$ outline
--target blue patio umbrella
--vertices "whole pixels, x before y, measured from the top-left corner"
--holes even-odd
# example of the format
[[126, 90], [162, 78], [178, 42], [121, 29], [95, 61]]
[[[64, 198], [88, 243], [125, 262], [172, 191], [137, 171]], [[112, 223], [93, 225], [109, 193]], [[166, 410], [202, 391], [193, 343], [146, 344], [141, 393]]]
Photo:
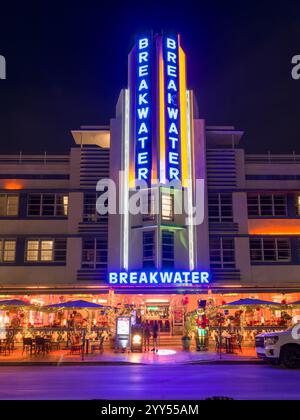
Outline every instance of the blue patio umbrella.
[[55, 304], [46, 306], [46, 309], [95, 309], [95, 310], [99, 309], [106, 308], [105, 306], [91, 302], [82, 300], [75, 300], [77, 301], [72, 301], [60, 303]]
[[16, 299], [11, 299], [7, 300], [4, 300], [0, 301], [0, 307], [5, 307], [3, 306], [10, 307], [27, 307], [32, 306], [31, 304], [25, 301]]
[[275, 302], [262, 300], [260, 299], [255, 299], [247, 298], [245, 299], [239, 299], [239, 300], [228, 303], [229, 304], [222, 305], [222, 307], [231, 307], [250, 306], [281, 306], [281, 304]]

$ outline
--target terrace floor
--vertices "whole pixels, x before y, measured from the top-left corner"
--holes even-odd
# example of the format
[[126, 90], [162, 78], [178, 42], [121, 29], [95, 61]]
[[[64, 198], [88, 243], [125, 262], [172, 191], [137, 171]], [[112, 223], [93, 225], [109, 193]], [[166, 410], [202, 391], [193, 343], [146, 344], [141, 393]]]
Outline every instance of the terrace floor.
[[55, 350], [46, 355], [40, 354], [36, 354], [22, 353], [21, 349], [18, 348], [9, 354], [0, 354], [0, 365], [9, 365], [14, 364], [18, 365], [47, 364], [76, 364], [80, 363], [87, 364], [170, 364], [202, 363], [233, 362], [241, 363], [258, 362], [254, 348], [245, 348], [242, 352], [238, 352], [234, 354], [227, 354], [222, 352], [221, 356], [212, 349], [204, 352], [192, 351], [184, 351], [179, 348], [160, 348], [158, 353], [148, 352], [141, 353], [135, 352], [117, 353], [112, 350], [105, 349], [103, 353], [85, 354], [83, 359], [81, 354], [70, 354], [70, 350]]

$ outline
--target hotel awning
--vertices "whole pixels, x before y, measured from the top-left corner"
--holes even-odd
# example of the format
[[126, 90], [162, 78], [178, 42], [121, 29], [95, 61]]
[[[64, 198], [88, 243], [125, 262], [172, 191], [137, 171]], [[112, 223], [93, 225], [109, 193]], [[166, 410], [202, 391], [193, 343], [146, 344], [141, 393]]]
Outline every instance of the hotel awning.
[[226, 309], [226, 308], [239, 307], [256, 306], [275, 307], [279, 307], [283, 306], [279, 303], [257, 299], [245, 298], [247, 299], [240, 299], [236, 301], [231, 302], [221, 306]]

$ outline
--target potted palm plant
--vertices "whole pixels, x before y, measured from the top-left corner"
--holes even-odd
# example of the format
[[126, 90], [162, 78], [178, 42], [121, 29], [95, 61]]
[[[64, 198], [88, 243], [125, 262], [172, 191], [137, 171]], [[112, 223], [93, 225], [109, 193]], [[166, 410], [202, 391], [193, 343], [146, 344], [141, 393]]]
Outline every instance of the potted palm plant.
[[185, 332], [182, 338], [182, 342], [183, 350], [188, 351], [190, 350], [192, 335], [195, 329], [196, 323], [195, 325], [195, 320], [194, 313], [190, 313], [186, 315], [184, 328], [185, 330]]

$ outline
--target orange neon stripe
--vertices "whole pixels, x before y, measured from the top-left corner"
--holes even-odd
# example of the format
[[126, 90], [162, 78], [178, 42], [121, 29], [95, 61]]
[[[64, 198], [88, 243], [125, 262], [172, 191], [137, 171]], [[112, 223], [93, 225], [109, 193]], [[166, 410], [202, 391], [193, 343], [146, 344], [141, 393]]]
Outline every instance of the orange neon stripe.
[[23, 184], [21, 182], [15, 181], [9, 181], [4, 184], [4, 189], [7, 190], [20, 190], [24, 188]]
[[160, 126], [159, 133], [160, 163], [160, 172], [159, 174], [160, 178], [160, 182], [165, 183], [166, 179], [166, 152], [165, 129], [165, 94], [164, 89], [165, 91], [164, 67], [164, 63], [162, 45], [162, 40], [161, 38], [159, 49], [159, 111], [160, 121], [159, 128]]
[[180, 85], [179, 83], [180, 93], [180, 113], [181, 135], [181, 163], [182, 185], [187, 188], [188, 172], [188, 163], [187, 132], [187, 99], [186, 94], [187, 90], [186, 81], [186, 57], [184, 52], [180, 45], [180, 36], [178, 36], [179, 52], [179, 77]]
[[[133, 125], [132, 127], [130, 123], [130, 127], [129, 136], [130, 136], [129, 143], [130, 143], [129, 148], [129, 188], [134, 188], [135, 186], [135, 178], [136, 180], [135, 171], [135, 147], [134, 143], [136, 143], [132, 140], [134, 137], [134, 130]], [[132, 64], [132, 56], [133, 52], [131, 52], [128, 58], [129, 85], [129, 94], [130, 102], [129, 117], [130, 121], [134, 121], [133, 114], [134, 116], [134, 111], [135, 101], [131, 76], [133, 71]]]
[[262, 220], [256, 219], [248, 219], [248, 231], [250, 235], [300, 235], [300, 221], [297, 219], [270, 219], [266, 220], [266, 219]]

